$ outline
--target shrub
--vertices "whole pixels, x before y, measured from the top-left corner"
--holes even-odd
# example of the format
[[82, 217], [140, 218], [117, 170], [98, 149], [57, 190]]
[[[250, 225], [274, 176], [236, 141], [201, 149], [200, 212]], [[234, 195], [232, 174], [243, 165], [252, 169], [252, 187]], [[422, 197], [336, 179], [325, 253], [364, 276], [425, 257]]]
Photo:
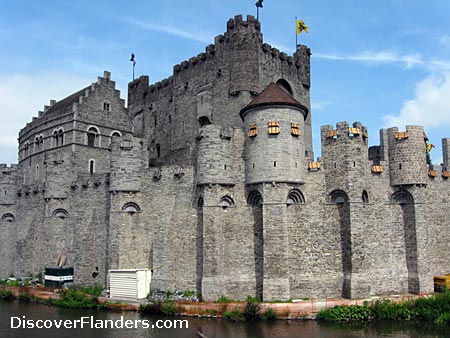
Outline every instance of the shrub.
[[52, 304], [59, 306], [69, 308], [85, 308], [89, 309], [102, 307], [98, 300], [90, 295], [88, 295], [83, 291], [78, 288], [74, 287], [70, 287], [61, 293], [61, 298], [53, 300]]
[[257, 298], [249, 296], [248, 295], [246, 305], [244, 310], [243, 315], [247, 320], [255, 320], [259, 319], [260, 313], [260, 302]]
[[11, 291], [9, 290], [4, 289], [6, 288], [0, 288], [0, 299], [10, 299], [14, 298], [14, 297]]
[[387, 299], [382, 300], [378, 300], [373, 303], [370, 308], [371, 308], [374, 319], [385, 320], [410, 320], [411, 316], [410, 304], [406, 302], [402, 303], [396, 303]]
[[268, 308], [264, 313], [260, 315], [260, 319], [265, 320], [276, 320], [277, 318], [277, 314], [272, 308]]
[[138, 311], [141, 313], [145, 314], [158, 315], [162, 314], [162, 310], [161, 309], [162, 305], [162, 301], [153, 301], [147, 304], [140, 304]]
[[370, 319], [372, 312], [370, 308], [367, 305], [363, 306], [356, 305], [352, 306], [336, 306], [332, 308], [328, 309], [321, 310], [317, 315], [317, 319], [321, 321], [332, 321], [336, 322], [341, 321], [359, 321], [366, 320]]
[[170, 300], [164, 302], [161, 307], [162, 314], [163, 314], [167, 316], [175, 316], [177, 313], [176, 305], [174, 301]]
[[236, 301], [227, 297], [223, 295], [215, 302], [222, 303], [227, 303], [236, 302]]
[[100, 284], [96, 284], [92, 286], [82, 286], [78, 287], [79, 290], [96, 298], [97, 298], [102, 294], [103, 290], [103, 286]]
[[245, 318], [242, 312], [237, 309], [235, 309], [231, 311], [227, 311], [223, 313], [223, 318], [228, 320], [235, 321], [245, 321]]

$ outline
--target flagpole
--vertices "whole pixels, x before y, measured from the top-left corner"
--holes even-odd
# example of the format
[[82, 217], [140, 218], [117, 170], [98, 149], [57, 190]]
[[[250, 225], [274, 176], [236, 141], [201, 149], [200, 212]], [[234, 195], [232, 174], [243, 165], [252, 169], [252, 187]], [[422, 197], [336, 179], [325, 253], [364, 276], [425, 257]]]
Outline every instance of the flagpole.
[[298, 42], [297, 26], [297, 15], [295, 18], [295, 51], [297, 50]]

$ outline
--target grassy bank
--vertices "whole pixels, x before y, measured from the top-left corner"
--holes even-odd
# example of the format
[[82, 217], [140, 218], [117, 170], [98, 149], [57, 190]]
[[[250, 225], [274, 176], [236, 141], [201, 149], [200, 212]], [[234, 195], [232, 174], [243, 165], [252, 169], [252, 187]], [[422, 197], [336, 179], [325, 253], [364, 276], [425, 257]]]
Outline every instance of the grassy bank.
[[385, 320], [408, 320], [431, 321], [438, 323], [450, 325], [450, 291], [446, 291], [429, 297], [416, 299], [399, 303], [394, 302], [386, 299], [382, 300], [378, 300], [371, 304], [366, 303], [362, 306], [358, 305], [348, 306], [336, 306], [332, 308], [321, 310], [317, 315], [317, 319], [321, 321], [337, 322], [350, 321]]

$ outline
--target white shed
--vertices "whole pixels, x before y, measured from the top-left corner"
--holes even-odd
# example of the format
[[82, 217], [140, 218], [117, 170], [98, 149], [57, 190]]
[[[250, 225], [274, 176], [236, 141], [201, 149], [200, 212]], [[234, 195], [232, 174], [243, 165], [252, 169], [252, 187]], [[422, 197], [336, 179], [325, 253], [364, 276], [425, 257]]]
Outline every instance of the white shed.
[[145, 269], [125, 269], [121, 270], [109, 270], [110, 286], [110, 298], [120, 298], [141, 299], [146, 297], [150, 291], [151, 275], [151, 270]]

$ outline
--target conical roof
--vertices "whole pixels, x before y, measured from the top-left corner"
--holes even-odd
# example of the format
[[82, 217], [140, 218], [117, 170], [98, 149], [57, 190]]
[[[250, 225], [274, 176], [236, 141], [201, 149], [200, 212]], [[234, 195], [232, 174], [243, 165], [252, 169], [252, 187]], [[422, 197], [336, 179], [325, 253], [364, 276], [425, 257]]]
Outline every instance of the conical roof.
[[254, 99], [245, 107], [241, 110], [240, 115], [242, 119], [246, 112], [251, 109], [257, 107], [269, 106], [286, 105], [298, 108], [304, 111], [306, 116], [308, 109], [288, 94], [276, 84], [272, 82]]

